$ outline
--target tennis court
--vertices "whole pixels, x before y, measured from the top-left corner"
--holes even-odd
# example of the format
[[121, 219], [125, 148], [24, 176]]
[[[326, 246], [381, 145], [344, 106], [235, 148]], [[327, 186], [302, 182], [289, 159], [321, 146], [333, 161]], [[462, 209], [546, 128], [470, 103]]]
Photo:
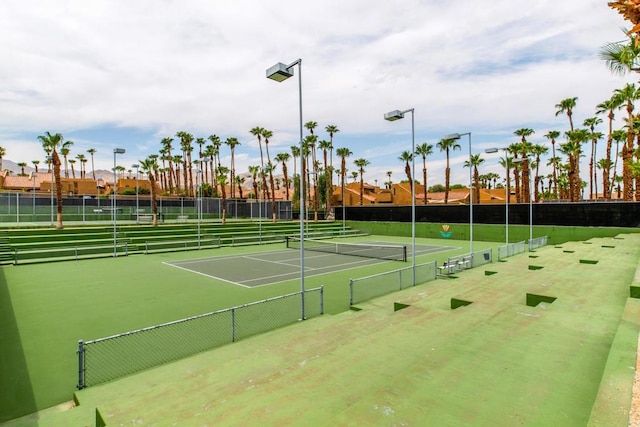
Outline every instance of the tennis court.
[[[233, 256], [215, 257], [164, 263], [168, 265], [246, 288], [253, 288], [282, 282], [295, 279], [300, 276], [300, 259], [298, 246], [287, 249]], [[305, 277], [312, 277], [380, 263], [390, 263], [397, 269], [407, 265], [401, 261], [411, 255], [411, 246], [386, 242], [372, 241], [345, 244], [327, 240], [320, 243], [314, 240], [306, 240], [304, 263]], [[453, 247], [429, 245], [416, 245], [416, 256], [431, 254], [457, 249]]]

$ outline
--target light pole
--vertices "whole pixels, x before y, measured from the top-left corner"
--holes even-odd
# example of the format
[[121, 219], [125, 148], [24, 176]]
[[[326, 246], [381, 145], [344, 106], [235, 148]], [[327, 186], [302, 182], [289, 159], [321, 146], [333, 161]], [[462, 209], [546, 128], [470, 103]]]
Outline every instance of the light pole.
[[117, 183], [116, 168], [116, 158], [117, 154], [124, 154], [127, 150], [120, 148], [115, 148], [113, 151], [114, 156], [113, 171], [114, 176], [113, 189], [112, 209], [113, 217], [113, 230], [114, 252], [114, 258], [117, 257], [117, 223], [116, 200], [116, 193], [117, 195], [116, 188]]
[[[510, 191], [509, 187], [508, 176], [506, 178], [507, 182], [505, 182], [505, 234], [506, 236], [505, 240], [507, 246], [509, 243], [509, 205]], [[505, 148], [488, 148], [490, 149], [485, 149], [485, 153], [491, 154], [492, 153], [496, 153], [501, 150], [505, 152], [505, 157], [503, 158], [505, 163], [505, 168], [508, 172], [510, 158], [508, 156], [508, 150]]]
[[140, 222], [139, 221], [139, 184], [138, 186], [139, 178], [139, 164], [132, 164], [134, 165], [130, 166], [136, 170], [136, 223]]
[[201, 250], [201, 217], [202, 213], [201, 200], [202, 194], [201, 196], [202, 184], [202, 170], [197, 168], [196, 173], [197, 197], [197, 233], [198, 249]]
[[281, 82], [294, 75], [294, 66], [298, 66], [299, 105], [299, 130], [300, 160], [300, 169], [301, 173], [300, 186], [300, 266], [301, 305], [301, 320], [305, 320], [305, 300], [304, 295], [305, 291], [304, 258], [304, 180], [302, 177], [302, 172], [304, 169], [304, 159], [303, 126], [302, 101], [301, 58], [288, 65], [282, 63], [278, 63], [266, 70], [266, 78]]
[[36, 197], [35, 190], [35, 181], [38, 175], [34, 173], [32, 173], [32, 180], [33, 188], [32, 192], [33, 206], [33, 220], [35, 223], [35, 195]]
[[46, 159], [49, 164], [49, 167], [51, 176], [50, 197], [50, 221], [52, 227], [53, 225], [53, 196], [54, 184], [53, 157], [51, 156], [47, 156]]
[[411, 112], [412, 145], [411, 151], [412, 161], [412, 171], [411, 194], [411, 222], [412, 244], [412, 285], [416, 286], [416, 272], [415, 229], [415, 138], [414, 115], [414, 108], [413, 108], [402, 111], [398, 110], [394, 110], [385, 114], [384, 119], [388, 121], [395, 121], [404, 118], [405, 113]]
[[262, 191], [262, 177], [263, 171], [264, 170], [260, 169], [260, 174], [261, 174], [260, 178], [261, 178], [259, 183], [258, 181], [258, 192], [257, 197], [259, 208], [259, 244], [261, 244], [262, 230], [262, 202], [260, 198], [260, 195]]
[[512, 161], [515, 163], [520, 163], [529, 162], [528, 174], [529, 184], [529, 190], [530, 188], [529, 195], [529, 240], [528, 244], [529, 248], [529, 251], [531, 251], [532, 239], [532, 225], [533, 221], [532, 208], [533, 190], [533, 186], [531, 180], [531, 173], [530, 160], [527, 156], [523, 158], [514, 158]]
[[460, 139], [463, 135], [468, 135], [469, 159], [469, 186], [470, 194], [469, 192], [470, 208], [469, 210], [470, 214], [470, 254], [473, 258], [473, 191], [472, 174], [472, 170], [471, 137], [471, 132], [467, 132], [461, 134], [457, 133], [449, 134], [444, 137], [445, 140], [456, 140]]

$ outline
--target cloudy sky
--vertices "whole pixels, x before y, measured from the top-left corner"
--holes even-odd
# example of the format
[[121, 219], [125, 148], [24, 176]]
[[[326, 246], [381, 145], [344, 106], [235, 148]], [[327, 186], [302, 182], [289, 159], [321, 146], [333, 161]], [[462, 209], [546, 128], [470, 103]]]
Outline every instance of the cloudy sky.
[[[303, 121], [317, 121], [320, 139], [328, 139], [324, 126], [335, 125], [341, 130], [334, 138], [334, 148], [349, 147], [353, 153], [348, 167], [354, 171], [353, 160], [364, 157], [370, 161], [364, 179], [385, 181], [388, 170], [396, 182], [404, 177], [400, 153], [411, 148], [411, 118], [394, 122], [383, 121], [385, 111], [415, 109], [415, 142], [435, 144], [446, 134], [470, 132], [473, 153], [518, 142], [512, 131], [525, 127], [536, 130], [531, 142], [547, 144], [544, 134], [553, 129], [563, 132], [568, 129], [566, 116], [555, 116], [555, 105], [565, 98], [578, 97], [573, 119], [577, 124], [594, 115], [596, 105], [610, 97], [614, 89], [634, 80], [635, 76], [613, 76], [597, 56], [604, 43], [622, 40], [625, 21], [602, 0], [388, 0], [282, 0], [276, 3], [257, 0], [216, 1], [178, 0], [1, 0], [0, 11], [0, 145], [6, 149], [5, 158], [17, 162], [45, 161], [37, 136], [47, 131], [63, 133], [65, 139], [74, 141], [71, 156], [96, 148], [96, 169], [113, 167], [113, 147], [126, 148], [126, 154], [118, 157], [118, 164], [126, 168], [160, 149], [160, 140], [182, 130], [197, 136], [237, 137], [242, 144], [236, 148], [236, 171], [259, 164], [257, 141], [248, 131], [257, 125], [273, 131], [270, 147], [272, 156], [298, 143], [298, 79], [278, 83], [265, 78], [265, 69], [278, 62], [290, 63], [302, 58]], [[467, 183], [468, 171], [461, 166], [469, 154], [466, 136], [452, 158], [452, 182]], [[428, 161], [429, 184], [444, 183], [444, 155], [436, 149]], [[496, 156], [483, 155], [486, 160], [480, 172], [501, 172]], [[223, 162], [229, 161], [229, 149], [222, 147]]]

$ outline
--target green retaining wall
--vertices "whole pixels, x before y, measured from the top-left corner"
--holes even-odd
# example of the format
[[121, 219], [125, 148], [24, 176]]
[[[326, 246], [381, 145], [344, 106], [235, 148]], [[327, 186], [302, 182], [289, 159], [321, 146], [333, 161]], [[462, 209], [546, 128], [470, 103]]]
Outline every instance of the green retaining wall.
[[[620, 234], [633, 233], [640, 233], [640, 228], [608, 227], [574, 227], [552, 226], [539, 226], [533, 225], [533, 238], [548, 236], [548, 245], [559, 244], [569, 241], [582, 241], [597, 237], [613, 237]], [[371, 234], [403, 236], [411, 236], [411, 222], [346, 221], [353, 228], [369, 231]], [[478, 241], [505, 242], [505, 225], [473, 224], [473, 239]], [[447, 241], [441, 234], [443, 223], [421, 223], [415, 223], [416, 231], [416, 237], [425, 238], [440, 238]], [[509, 225], [509, 241], [513, 243], [529, 239], [529, 226], [523, 225]], [[469, 224], [447, 224], [449, 228], [450, 235], [447, 239], [464, 240], [469, 240]]]

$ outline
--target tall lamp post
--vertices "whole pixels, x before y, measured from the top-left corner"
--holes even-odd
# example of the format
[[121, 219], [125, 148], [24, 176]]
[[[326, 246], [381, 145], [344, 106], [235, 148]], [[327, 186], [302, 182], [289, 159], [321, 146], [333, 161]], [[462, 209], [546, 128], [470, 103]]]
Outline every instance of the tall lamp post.
[[[530, 188], [529, 195], [529, 243], [528, 241], [529, 251], [533, 250], [532, 249], [532, 231], [533, 215], [532, 210], [533, 188], [533, 184], [531, 181], [531, 167], [528, 168], [529, 190]], [[530, 159], [527, 157], [522, 158], [514, 158], [512, 161], [515, 163], [522, 163], [526, 161], [530, 163]]]
[[412, 244], [412, 285], [416, 286], [416, 272], [415, 229], [415, 138], [414, 115], [414, 108], [413, 108], [402, 111], [398, 110], [394, 110], [385, 114], [384, 119], [388, 121], [395, 121], [404, 118], [404, 114], [410, 112], [411, 116], [412, 142], [412, 147], [411, 151], [412, 159], [412, 171], [411, 194], [411, 222]]
[[139, 169], [140, 165], [138, 164], [132, 164], [134, 165], [130, 166], [136, 170], [136, 221], [138, 224], [139, 220], [139, 184], [138, 186], [139, 180]]
[[[505, 240], [507, 246], [509, 243], [509, 199], [510, 197], [509, 182], [506, 182], [505, 189], [505, 233], [506, 237]], [[505, 152], [504, 163], [505, 161], [505, 169], [508, 171], [509, 166], [508, 163], [509, 162], [508, 151], [506, 148], [488, 148], [490, 149], [485, 149], [485, 153], [489, 154], [496, 153], [501, 150]]]
[[201, 250], [201, 226], [202, 206], [201, 201], [202, 195], [201, 193], [202, 189], [202, 170], [197, 168], [196, 173], [197, 197], [197, 233], [198, 249]]
[[470, 204], [469, 202], [470, 208], [469, 210], [470, 214], [470, 254], [473, 258], [473, 193], [472, 170], [471, 163], [472, 159], [471, 148], [471, 132], [461, 133], [455, 133], [447, 135], [443, 138], [446, 140], [456, 140], [460, 139], [463, 135], [468, 135], [469, 161], [469, 188], [470, 192], [469, 196]]
[[[300, 158], [300, 168], [301, 174], [304, 169], [304, 156], [301, 154], [304, 153], [303, 131], [302, 98], [301, 59], [298, 59], [287, 66], [283, 63], [278, 63], [266, 70], [266, 78], [280, 82], [294, 76], [294, 67], [298, 65], [299, 108], [299, 142], [301, 155]], [[300, 276], [301, 298], [301, 320], [305, 320], [305, 294], [304, 255], [304, 180], [301, 175], [300, 184], [300, 252]]]
[[117, 223], [116, 200], [116, 195], [117, 193], [116, 188], [117, 184], [116, 167], [116, 158], [117, 154], [124, 154], [127, 150], [120, 148], [115, 148], [113, 151], [114, 157], [113, 172], [114, 176], [113, 189], [112, 210], [113, 214], [113, 230], [114, 252], [114, 258], [117, 257]]

